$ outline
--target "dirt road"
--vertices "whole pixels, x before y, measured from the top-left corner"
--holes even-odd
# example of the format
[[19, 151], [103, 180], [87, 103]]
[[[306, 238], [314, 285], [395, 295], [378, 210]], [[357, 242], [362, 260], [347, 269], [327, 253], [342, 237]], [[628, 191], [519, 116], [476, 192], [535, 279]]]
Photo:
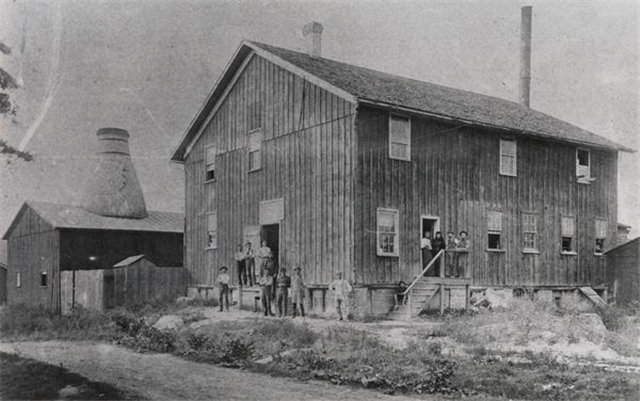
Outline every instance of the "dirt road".
[[0, 352], [17, 353], [22, 356], [58, 365], [59, 364], [92, 380], [107, 382], [123, 389], [133, 391], [146, 398], [157, 400], [187, 400], [206, 399], [243, 400], [391, 400], [410, 400], [403, 396], [387, 396], [378, 392], [344, 386], [336, 386], [329, 383], [314, 381], [303, 382], [292, 379], [272, 377], [240, 370], [229, 369], [188, 361], [168, 354], [140, 354], [118, 346], [100, 343], [51, 341], [37, 342], [0, 343]]

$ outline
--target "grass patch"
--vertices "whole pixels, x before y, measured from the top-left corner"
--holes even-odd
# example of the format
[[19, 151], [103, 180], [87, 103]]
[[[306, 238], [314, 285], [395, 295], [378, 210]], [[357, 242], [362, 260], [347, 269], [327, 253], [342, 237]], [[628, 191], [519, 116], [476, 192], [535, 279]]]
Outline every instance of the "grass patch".
[[2, 368], [0, 372], [0, 399], [27, 400], [31, 399], [50, 400], [64, 399], [87, 400], [121, 400], [142, 399], [135, 394], [121, 390], [107, 383], [95, 382], [61, 367], [5, 353], [0, 353], [0, 364]]

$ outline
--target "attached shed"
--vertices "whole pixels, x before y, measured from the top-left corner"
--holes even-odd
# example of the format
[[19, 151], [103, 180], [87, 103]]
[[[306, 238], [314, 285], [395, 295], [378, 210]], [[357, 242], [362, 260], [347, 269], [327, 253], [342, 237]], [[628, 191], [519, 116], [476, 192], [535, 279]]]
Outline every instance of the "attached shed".
[[634, 239], [605, 252], [608, 275], [609, 286], [613, 289], [613, 294], [615, 301], [618, 305], [627, 305], [631, 303], [640, 301], [640, 236]]

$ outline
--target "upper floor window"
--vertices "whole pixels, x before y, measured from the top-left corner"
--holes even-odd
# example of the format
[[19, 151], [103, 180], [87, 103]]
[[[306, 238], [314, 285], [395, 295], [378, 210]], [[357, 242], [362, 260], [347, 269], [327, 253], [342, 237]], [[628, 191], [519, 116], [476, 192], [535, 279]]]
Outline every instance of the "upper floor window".
[[523, 213], [522, 216], [523, 238], [523, 247], [524, 251], [537, 251], [537, 218], [536, 214], [530, 213]]
[[409, 161], [411, 152], [411, 137], [410, 120], [407, 118], [391, 115], [389, 121], [389, 157], [393, 159], [404, 160]]
[[216, 150], [214, 146], [210, 146], [205, 149], [205, 156], [206, 170], [205, 181], [211, 181], [215, 180], [215, 166]]
[[20, 272], [16, 272], [16, 287], [21, 287], [21, 274]]
[[585, 149], [577, 149], [576, 154], [576, 173], [578, 182], [583, 183], [588, 183], [591, 181], [590, 168], [591, 160], [590, 155], [590, 151]]
[[500, 165], [499, 170], [501, 175], [513, 176], [517, 176], [517, 146], [515, 140], [505, 139], [500, 139]]
[[48, 285], [48, 276], [47, 272], [42, 272], [40, 276], [40, 286], [45, 287]]
[[487, 214], [488, 241], [488, 250], [501, 250], [502, 218], [502, 213], [498, 211], [488, 211]]
[[575, 220], [573, 217], [563, 216], [561, 219], [561, 233], [562, 237], [561, 244], [561, 249], [562, 253], [575, 254], [575, 245], [574, 241], [575, 233]]
[[217, 213], [209, 213], [207, 216], [207, 249], [217, 249]]
[[594, 254], [600, 255], [604, 253], [605, 243], [607, 231], [607, 220], [602, 218], [595, 218], [595, 239]]
[[398, 217], [398, 211], [393, 209], [385, 209], [379, 208], [377, 211], [377, 255], [382, 256], [399, 256], [399, 240]]
[[249, 133], [249, 171], [255, 171], [261, 169], [261, 154], [262, 134], [263, 133], [259, 130]]
[[262, 127], [262, 117], [261, 102], [258, 100], [254, 100], [249, 103], [247, 113], [247, 123], [248, 131], [252, 131], [258, 129]]

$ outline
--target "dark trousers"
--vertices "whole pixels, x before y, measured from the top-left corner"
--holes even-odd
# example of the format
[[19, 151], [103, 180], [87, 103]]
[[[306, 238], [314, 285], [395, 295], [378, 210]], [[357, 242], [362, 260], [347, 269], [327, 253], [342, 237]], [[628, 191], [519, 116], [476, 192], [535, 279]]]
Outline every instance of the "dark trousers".
[[241, 261], [237, 261], [237, 265], [238, 281], [240, 286], [246, 285], [247, 283], [247, 279], [245, 261], [243, 260]]
[[[444, 256], [442, 256], [437, 260], [435, 261], [433, 266], [431, 270], [434, 272], [434, 276], [439, 277], [440, 275], [440, 269], [442, 265], [442, 261]], [[432, 250], [432, 258], [436, 256], [439, 251], [440, 250]]]
[[271, 310], [271, 300], [272, 286], [270, 285], [264, 285], [266, 286], [262, 286], [262, 289], [261, 300], [264, 311], [264, 316], [273, 315], [273, 313]]
[[293, 317], [296, 317], [297, 315], [297, 306], [299, 305], [302, 318], [303, 317], [305, 317], [305, 315], [303, 303], [293, 303]]
[[223, 300], [226, 301], [226, 306], [227, 312], [229, 309], [229, 286], [226, 284], [222, 284], [220, 289], [219, 302], [220, 307], [220, 311], [223, 311]]
[[288, 291], [286, 287], [278, 287], [276, 293], [276, 299], [277, 305], [278, 313], [279, 317], [286, 316], [288, 299]]
[[343, 320], [342, 305], [344, 301], [343, 299], [336, 299], [336, 310], [339, 317], [339, 320]]
[[245, 259], [245, 269], [250, 286], [253, 286], [257, 281], [256, 282], [255, 271], [255, 260], [252, 258], [247, 258], [249, 259]]

